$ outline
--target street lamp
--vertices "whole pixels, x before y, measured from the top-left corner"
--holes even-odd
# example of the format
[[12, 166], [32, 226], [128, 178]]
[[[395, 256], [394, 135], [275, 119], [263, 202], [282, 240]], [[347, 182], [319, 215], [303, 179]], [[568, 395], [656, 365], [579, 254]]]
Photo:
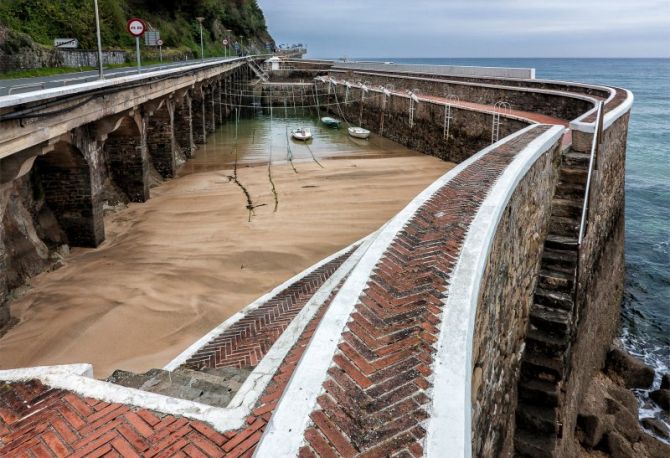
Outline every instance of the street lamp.
[[98, 65], [99, 79], [104, 79], [103, 68], [102, 54], [101, 37], [100, 24], [98, 6], [98, 1], [94, 0], [95, 19], [96, 25], [97, 46], [98, 52]]
[[196, 17], [196, 19], [199, 23], [200, 27], [200, 35], [201, 55], [201, 60], [204, 61], [204, 54], [203, 35], [202, 22], [203, 22], [205, 18], [203, 17]]

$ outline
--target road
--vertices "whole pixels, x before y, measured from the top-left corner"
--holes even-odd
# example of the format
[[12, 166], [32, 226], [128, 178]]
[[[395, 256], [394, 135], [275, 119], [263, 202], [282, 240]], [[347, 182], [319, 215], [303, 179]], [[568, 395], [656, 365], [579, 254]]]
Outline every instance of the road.
[[[59, 87], [93, 81], [98, 78], [98, 73], [96, 69], [92, 71], [86, 71], [60, 74], [51, 76], [14, 79], [0, 79], [0, 97], [6, 95], [23, 93], [50, 88]], [[141, 67], [142, 75], [160, 70], [185, 66], [202, 63], [201, 59], [197, 59], [164, 64], [149, 65]], [[104, 73], [106, 80], [137, 73], [137, 67], [133, 66], [105, 70]], [[218, 61], [224, 61], [224, 58], [209, 58], [203, 62]], [[232, 57], [228, 59], [233, 59], [237, 57]]]

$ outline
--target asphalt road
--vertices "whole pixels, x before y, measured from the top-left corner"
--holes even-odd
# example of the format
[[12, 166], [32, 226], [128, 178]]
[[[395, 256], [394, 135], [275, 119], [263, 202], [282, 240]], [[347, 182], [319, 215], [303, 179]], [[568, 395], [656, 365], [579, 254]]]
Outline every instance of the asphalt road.
[[[67, 73], [50, 76], [15, 79], [0, 79], [0, 96], [3, 96], [36, 91], [49, 88], [60, 87], [93, 81], [98, 78], [98, 71], [88, 71]], [[163, 64], [151, 65], [141, 67], [142, 74], [145, 74], [165, 69], [181, 67], [201, 63], [200, 59]], [[132, 74], [137, 74], [137, 68], [130, 65], [129, 67], [117, 68], [104, 71], [105, 79], [111, 79]], [[205, 62], [226, 60], [223, 58], [212, 58], [210, 59], [205, 59]]]

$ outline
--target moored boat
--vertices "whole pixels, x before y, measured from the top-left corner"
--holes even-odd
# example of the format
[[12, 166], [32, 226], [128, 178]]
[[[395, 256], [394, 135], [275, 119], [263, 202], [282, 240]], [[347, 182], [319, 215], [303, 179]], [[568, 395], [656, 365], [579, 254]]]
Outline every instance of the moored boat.
[[291, 131], [291, 134], [294, 139], [302, 141], [306, 141], [312, 138], [312, 134], [309, 128], [300, 128], [299, 129], [295, 129]]
[[340, 126], [341, 121], [331, 117], [321, 117], [321, 122], [325, 125], [332, 128], [339, 128]]
[[359, 127], [349, 127], [348, 130], [349, 135], [355, 138], [364, 139], [368, 139], [370, 135], [371, 132], [369, 130]]

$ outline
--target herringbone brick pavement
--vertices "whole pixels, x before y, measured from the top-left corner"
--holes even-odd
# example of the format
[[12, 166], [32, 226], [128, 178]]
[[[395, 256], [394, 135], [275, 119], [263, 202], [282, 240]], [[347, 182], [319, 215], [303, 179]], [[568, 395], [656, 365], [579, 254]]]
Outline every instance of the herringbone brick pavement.
[[305, 432], [306, 445], [301, 449], [301, 456], [385, 456], [422, 456], [425, 431], [422, 423], [430, 416], [425, 408], [432, 396], [430, 378], [444, 297], [448, 294], [448, 282], [470, 224], [495, 181], [523, 147], [546, 130], [548, 126], [532, 130], [503, 145], [474, 162], [432, 196], [419, 210], [410, 222], [395, 239], [377, 264], [343, 334], [323, 387], [324, 392], [318, 399], [318, 408], [311, 413], [311, 425]]
[[322, 286], [352, 253], [353, 249], [348, 252], [317, 269], [302, 279], [281, 292], [254, 311], [234, 324], [220, 335], [216, 337], [186, 361], [185, 365], [197, 369], [206, 367], [213, 368], [230, 367], [247, 368], [256, 366], [275, 342], [318, 289]]

